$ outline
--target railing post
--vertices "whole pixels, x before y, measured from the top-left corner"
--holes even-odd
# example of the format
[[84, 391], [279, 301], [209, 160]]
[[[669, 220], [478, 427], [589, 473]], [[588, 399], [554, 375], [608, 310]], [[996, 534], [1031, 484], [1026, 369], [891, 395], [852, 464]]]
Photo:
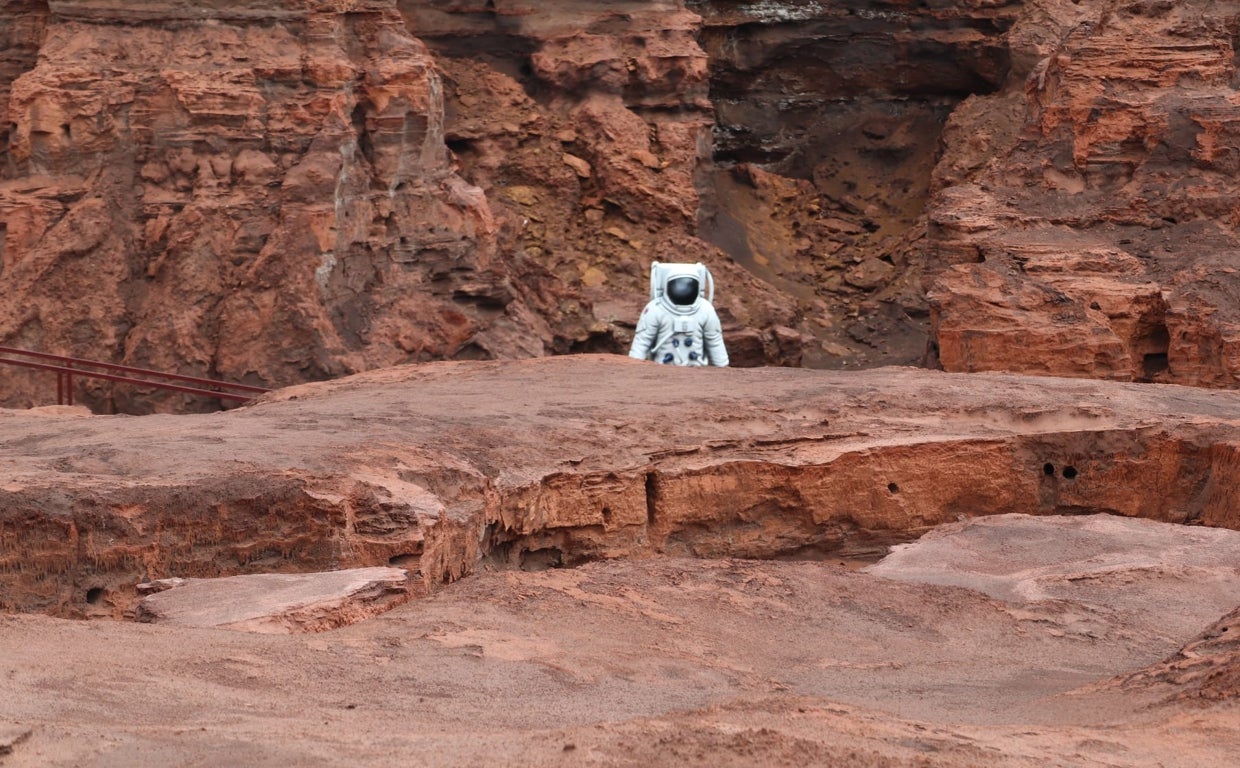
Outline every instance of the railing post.
[[[73, 391], [73, 379], [72, 372], [66, 371], [57, 371], [57, 405], [68, 405], [72, 406], [74, 404]], [[66, 363], [66, 368], [71, 368], [71, 364]]]

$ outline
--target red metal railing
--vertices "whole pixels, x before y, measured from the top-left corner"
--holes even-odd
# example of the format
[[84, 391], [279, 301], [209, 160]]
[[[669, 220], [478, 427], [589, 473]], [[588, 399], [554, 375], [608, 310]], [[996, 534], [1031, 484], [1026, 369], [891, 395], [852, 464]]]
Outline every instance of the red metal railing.
[[207, 397], [244, 402], [270, 390], [261, 387], [218, 381], [204, 378], [167, 373], [146, 369], [0, 346], [0, 364], [57, 373], [57, 404], [73, 405], [73, 380], [76, 376], [156, 388]]

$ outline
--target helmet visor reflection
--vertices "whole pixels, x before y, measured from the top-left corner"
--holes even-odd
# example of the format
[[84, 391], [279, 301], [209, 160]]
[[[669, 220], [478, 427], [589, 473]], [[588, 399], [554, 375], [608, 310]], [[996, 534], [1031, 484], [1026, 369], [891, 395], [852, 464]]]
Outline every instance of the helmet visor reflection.
[[667, 282], [667, 297], [677, 306], [690, 306], [697, 300], [700, 289], [698, 280], [691, 277], [677, 277]]

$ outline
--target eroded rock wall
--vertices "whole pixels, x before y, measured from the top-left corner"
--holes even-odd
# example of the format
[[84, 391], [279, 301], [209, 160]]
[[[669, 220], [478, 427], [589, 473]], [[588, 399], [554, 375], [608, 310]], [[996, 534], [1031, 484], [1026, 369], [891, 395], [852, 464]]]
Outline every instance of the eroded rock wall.
[[[207, 4], [10, 0], [1, 4], [0, 98], [7, 108], [0, 171], [0, 343], [274, 386], [414, 360], [526, 357], [568, 352], [626, 350], [651, 259], [706, 261], [718, 277], [720, 310], [735, 363], [835, 367], [923, 361], [960, 371], [1001, 370], [1231, 386], [1235, 376], [1233, 189], [1236, 12], [1228, 4], [1046, 0], [965, 3], [852, 0], [844, 3], [635, 0], [620, 3], [438, 0], [256, 1]], [[100, 411], [216, 407], [94, 382], [77, 396]], [[49, 375], [5, 373], [11, 405], [47, 402]]]
[[6, 21], [0, 29], [0, 153], [7, 144], [11, 124], [4, 113], [4, 108], [8, 103], [9, 94], [12, 82], [18, 77], [33, 67], [43, 40], [48, 14], [47, 0], [3, 0], [0, 4], [0, 17]]
[[[393, 2], [252, 2], [221, 4], [53, 2], [37, 64], [12, 82], [8, 105], [11, 124], [0, 202], [5, 231], [0, 339], [15, 346], [257, 383], [278, 384], [328, 377], [402, 361], [470, 355], [516, 357], [544, 354], [552, 330], [522, 297], [535, 284], [498, 253], [496, 224], [483, 193], [456, 174], [443, 136], [443, 78], [423, 45], [409, 35]], [[125, 393], [92, 384], [83, 399], [98, 406], [129, 409]], [[9, 403], [34, 400], [38, 380], [8, 392]], [[555, 284], [540, 286], [539, 301], [553, 300]]]
[[863, 0], [835, 3], [694, 0], [688, 4], [704, 16], [702, 42], [711, 59], [711, 96], [717, 111], [714, 170], [704, 177], [703, 236], [724, 248], [730, 256], [802, 304], [823, 347], [805, 363], [825, 367], [917, 362], [924, 352], [928, 311], [921, 285], [925, 205], [944, 120], [965, 96], [999, 89], [1009, 69], [1006, 35], [1022, 3], [921, 3]]
[[434, 50], [446, 75], [446, 138], [465, 177], [485, 190], [500, 223], [502, 246], [572, 285], [593, 323], [577, 338], [562, 337], [553, 351], [626, 351], [637, 312], [645, 301], [650, 261], [705, 261], [721, 286], [717, 301], [734, 364], [799, 363], [805, 348], [815, 346], [803, 306], [699, 237], [700, 176], [711, 161], [714, 106], [711, 101], [707, 53], [700, 46], [701, 18], [680, 0], [539, 2], [501, 0], [488, 4], [402, 0], [400, 5], [410, 27]]
[[1014, 69], [1004, 91], [972, 98], [953, 114], [945, 133], [946, 153], [936, 172], [937, 194], [930, 207], [931, 302], [938, 359], [948, 371], [999, 370], [1234, 387], [1240, 370], [1237, 348], [1237, 242], [1236, 128], [1238, 115], [1236, 45], [1240, 14], [1233, 4], [1203, 0], [1076, 3], [1049, 1], [1030, 3], [1010, 36]]
[[[627, 330], [644, 301], [649, 260], [707, 260], [729, 287], [719, 301], [741, 365], [798, 360], [806, 336], [796, 331], [800, 310], [694, 236], [699, 202], [693, 177], [709, 149], [713, 115], [707, 93], [705, 56], [695, 40], [700, 19], [677, 3], [532, 5], [507, 3], [483, 10], [446, 3], [405, 3], [403, 19], [394, 0], [321, 3], [256, 1], [220, 4], [71, 2], [5, 4], [12, 51], [1, 74], [11, 121], [0, 188], [5, 294], [0, 303], [0, 340], [12, 346], [275, 386], [412, 360], [521, 357], [594, 349], [624, 351]], [[99, 411], [214, 406], [94, 382], [77, 395]], [[9, 404], [46, 403], [48, 374], [9, 374]], [[409, 28], [441, 47], [438, 64]]]

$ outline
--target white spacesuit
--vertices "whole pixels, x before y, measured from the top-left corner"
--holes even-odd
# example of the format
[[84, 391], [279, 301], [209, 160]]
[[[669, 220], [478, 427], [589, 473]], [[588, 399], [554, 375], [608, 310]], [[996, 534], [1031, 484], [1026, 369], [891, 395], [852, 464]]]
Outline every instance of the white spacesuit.
[[710, 271], [702, 264], [662, 263], [652, 262], [650, 284], [650, 300], [639, 318], [629, 357], [682, 366], [727, 366], [729, 361], [718, 316], [713, 306], [714, 284]]

